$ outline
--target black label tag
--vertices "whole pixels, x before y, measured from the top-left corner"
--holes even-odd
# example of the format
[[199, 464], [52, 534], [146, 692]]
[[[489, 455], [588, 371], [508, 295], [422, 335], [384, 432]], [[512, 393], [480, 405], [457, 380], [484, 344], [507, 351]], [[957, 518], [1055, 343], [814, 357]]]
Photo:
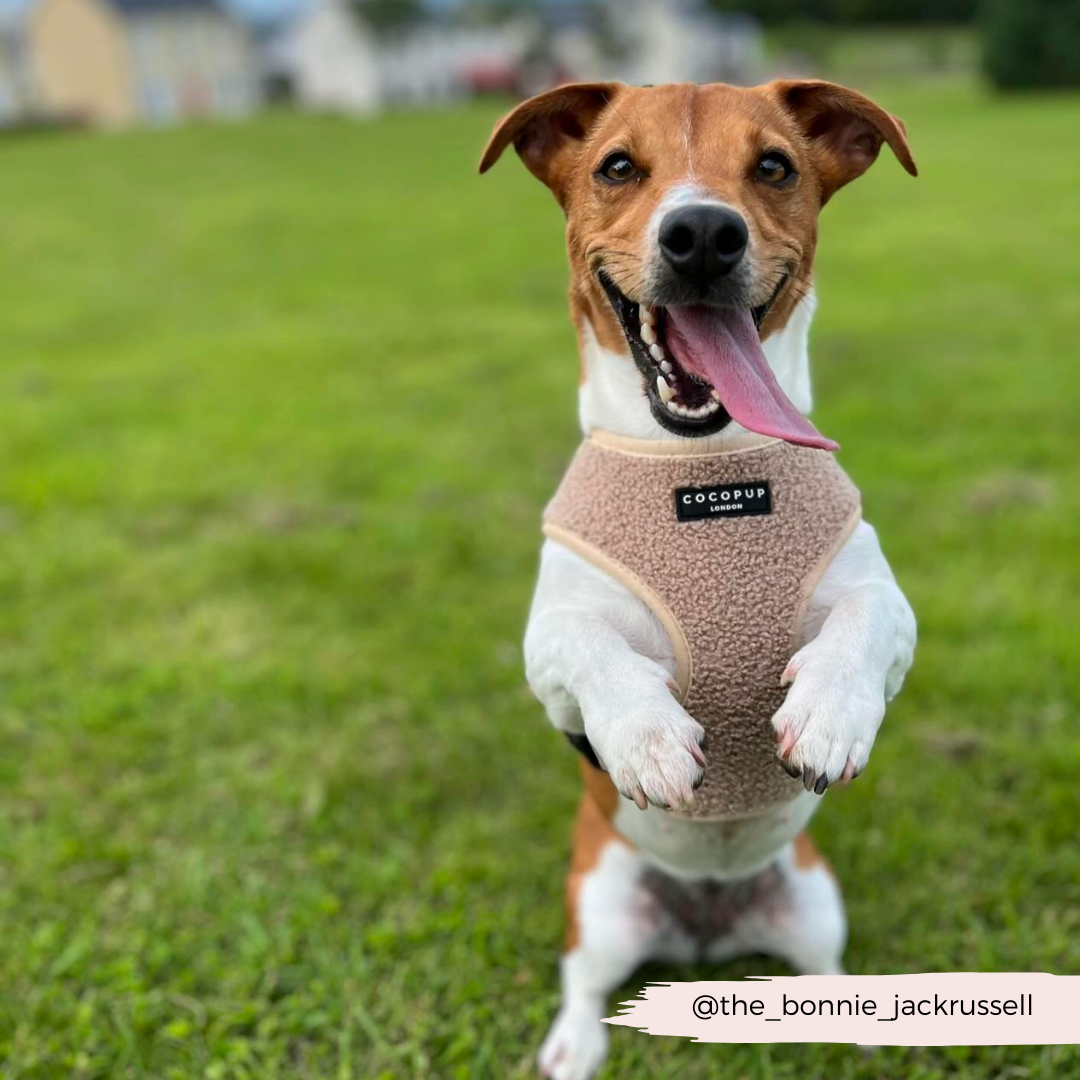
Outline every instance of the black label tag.
[[768, 481], [747, 481], [724, 485], [678, 488], [675, 493], [676, 514], [679, 521], [689, 521], [712, 518], [764, 515], [771, 514], [771, 496]]

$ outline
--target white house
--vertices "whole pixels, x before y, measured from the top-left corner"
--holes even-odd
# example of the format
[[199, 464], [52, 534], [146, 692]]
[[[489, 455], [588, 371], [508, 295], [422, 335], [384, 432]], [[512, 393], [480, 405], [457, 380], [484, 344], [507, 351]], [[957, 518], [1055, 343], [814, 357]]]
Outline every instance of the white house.
[[270, 31], [262, 43], [262, 66], [271, 97], [288, 100], [300, 107], [362, 114], [392, 105], [435, 104], [467, 96], [491, 78], [503, 89], [518, 67], [528, 43], [528, 20], [512, 20], [500, 26], [461, 26], [446, 18], [433, 17], [377, 36], [363, 18], [362, 10], [344, 0], [309, 0], [301, 10]]
[[567, 0], [538, 10], [539, 19], [533, 53], [544, 58], [559, 77], [581, 79], [612, 78], [639, 85], [675, 82], [752, 81], [761, 71], [764, 40], [757, 21], [745, 16], [717, 14], [698, 0]]
[[411, 104], [437, 103], [467, 96], [484, 87], [512, 82], [529, 45], [530, 25], [526, 19], [515, 19], [496, 26], [458, 26], [433, 22], [421, 25], [404, 34], [389, 38], [384, 44], [381, 56], [381, 84], [386, 103]]
[[719, 15], [690, 0], [622, 0], [618, 4], [619, 20], [632, 44], [623, 77], [636, 84], [660, 84], [672, 82], [753, 81], [763, 61], [763, 37], [756, 21], [745, 17]]
[[357, 113], [373, 112], [382, 102], [379, 52], [372, 34], [345, 0], [310, 0], [291, 20], [271, 34], [262, 47], [264, 76], [274, 96], [284, 97], [305, 108]]

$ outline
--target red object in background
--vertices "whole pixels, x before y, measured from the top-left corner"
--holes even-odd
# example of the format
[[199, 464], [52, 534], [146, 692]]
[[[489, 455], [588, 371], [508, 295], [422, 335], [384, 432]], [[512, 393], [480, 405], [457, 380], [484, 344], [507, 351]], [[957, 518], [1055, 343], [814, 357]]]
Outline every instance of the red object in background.
[[464, 78], [469, 91], [474, 94], [504, 94], [517, 95], [520, 84], [520, 73], [516, 65], [505, 63], [477, 63], [465, 69]]
[[464, 81], [471, 94], [494, 94], [507, 95], [519, 98], [526, 98], [542, 91], [573, 80], [572, 74], [557, 65], [542, 63], [515, 63], [492, 62], [472, 64], [464, 70]]

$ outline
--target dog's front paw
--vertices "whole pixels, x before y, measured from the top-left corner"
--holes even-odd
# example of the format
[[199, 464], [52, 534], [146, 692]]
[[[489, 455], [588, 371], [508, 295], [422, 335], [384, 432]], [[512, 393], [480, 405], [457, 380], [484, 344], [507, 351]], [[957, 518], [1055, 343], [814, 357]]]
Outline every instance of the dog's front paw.
[[785, 702], [772, 719], [779, 746], [778, 755], [786, 770], [794, 777], [801, 779], [807, 789], [821, 795], [832, 782], [853, 780], [865, 766], [885, 711], [884, 687], [861, 670], [853, 670], [832, 650], [820, 647], [817, 641], [808, 644], [793, 657], [784, 673], [783, 682], [791, 685]]
[[704, 778], [705, 758], [701, 747], [705, 730], [677, 702], [668, 688], [666, 676], [643, 685], [621, 687], [601, 709], [593, 709], [586, 716], [586, 732], [597, 755], [617, 789], [644, 810], [649, 802], [662, 808], [685, 809], [693, 802], [694, 792]]

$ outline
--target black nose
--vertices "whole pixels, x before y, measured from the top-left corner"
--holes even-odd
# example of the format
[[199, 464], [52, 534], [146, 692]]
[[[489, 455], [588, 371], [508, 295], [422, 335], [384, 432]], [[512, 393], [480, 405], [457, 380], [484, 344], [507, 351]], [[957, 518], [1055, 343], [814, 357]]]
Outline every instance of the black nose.
[[673, 210], [664, 217], [659, 230], [659, 246], [666, 261], [676, 273], [701, 285], [705, 285], [729, 273], [743, 257], [748, 240], [748, 230], [743, 217], [731, 208], [698, 203]]

